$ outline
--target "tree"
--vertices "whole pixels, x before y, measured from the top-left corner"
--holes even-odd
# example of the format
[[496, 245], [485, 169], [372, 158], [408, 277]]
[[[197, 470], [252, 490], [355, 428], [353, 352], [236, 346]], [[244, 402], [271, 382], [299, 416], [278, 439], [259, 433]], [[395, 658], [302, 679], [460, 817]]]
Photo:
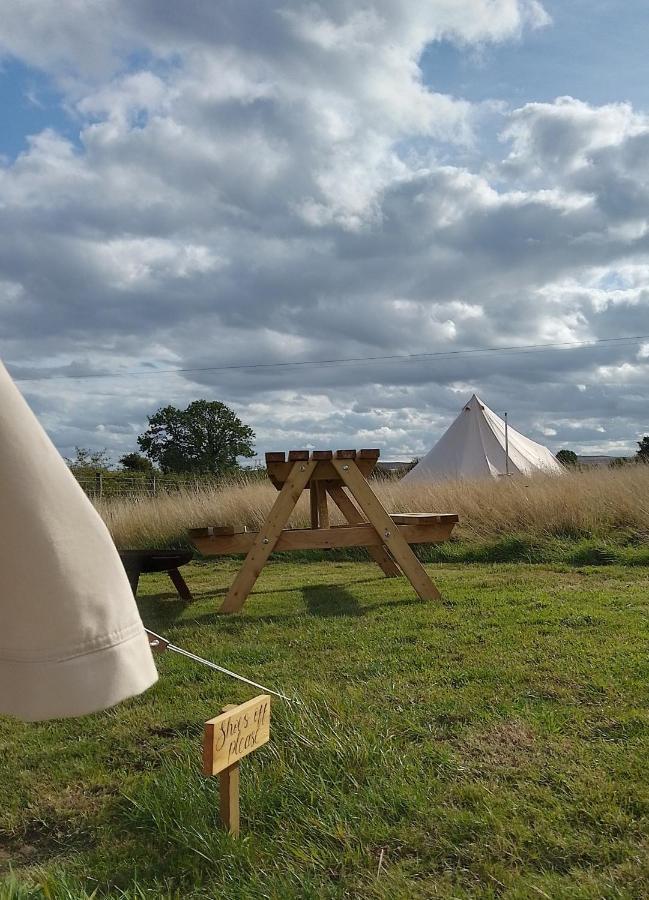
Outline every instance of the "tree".
[[151, 461], [141, 454], [136, 452], [131, 452], [122, 456], [119, 461], [125, 470], [136, 472], [140, 472], [149, 473], [153, 471], [153, 465]]
[[159, 409], [153, 416], [148, 417], [149, 427], [137, 440], [139, 446], [150, 459], [158, 464], [164, 473], [223, 474], [238, 467], [237, 457], [254, 457], [253, 441], [255, 436], [251, 428], [243, 424], [234, 412], [224, 404], [216, 401], [196, 400], [183, 410], [170, 406]]
[[636, 453], [636, 461], [640, 462], [649, 463], [649, 435], [645, 435], [638, 443], [639, 450]]
[[567, 467], [574, 467], [578, 465], [578, 459], [577, 455], [573, 450], [563, 449], [556, 454], [556, 459], [563, 465]]
[[112, 466], [106, 448], [99, 450], [93, 450], [86, 448], [75, 446], [75, 451], [76, 455], [74, 459], [65, 458], [71, 470], [76, 471], [85, 469], [100, 470], [109, 470]]

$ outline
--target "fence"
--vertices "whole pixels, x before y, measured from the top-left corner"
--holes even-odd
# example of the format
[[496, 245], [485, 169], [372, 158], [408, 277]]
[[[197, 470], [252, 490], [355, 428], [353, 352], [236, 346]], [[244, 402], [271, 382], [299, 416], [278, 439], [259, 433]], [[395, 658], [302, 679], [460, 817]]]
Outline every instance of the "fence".
[[[154, 497], [161, 494], [202, 490], [234, 482], [248, 482], [266, 479], [266, 468], [258, 462], [259, 458], [255, 458], [254, 465], [220, 476], [206, 474], [196, 475], [181, 475], [127, 471], [95, 470], [88, 468], [72, 468], [73, 474], [87, 495], [94, 500], [122, 497]], [[398, 480], [411, 467], [412, 463], [394, 464], [379, 464], [371, 477], [380, 480]]]
[[[254, 469], [247, 469], [234, 475], [220, 477], [208, 475], [187, 476], [124, 472], [98, 471], [73, 472], [78, 482], [87, 495], [94, 500], [122, 497], [149, 497], [183, 491], [196, 491], [217, 486], [234, 479], [256, 479], [260, 470]], [[262, 477], [266, 470], [261, 470]]]

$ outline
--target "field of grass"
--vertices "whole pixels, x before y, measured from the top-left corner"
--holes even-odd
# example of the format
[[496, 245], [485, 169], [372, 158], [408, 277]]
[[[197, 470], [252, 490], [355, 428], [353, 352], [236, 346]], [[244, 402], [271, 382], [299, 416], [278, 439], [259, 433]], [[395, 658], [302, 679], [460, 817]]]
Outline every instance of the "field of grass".
[[197, 602], [185, 608], [162, 576], [143, 576], [140, 606], [145, 623], [185, 647], [291, 695], [296, 702], [273, 701], [271, 742], [242, 763], [242, 839], [236, 842], [217, 828], [218, 785], [200, 775], [202, 723], [224, 704], [249, 699], [254, 691], [171, 653], [158, 658], [160, 681], [148, 693], [97, 716], [33, 726], [0, 719], [0, 862], [5, 872], [2, 900], [82, 898], [430, 898], [641, 898], [649, 895], [649, 599], [646, 571], [639, 567], [443, 564], [428, 567], [447, 599], [441, 604], [421, 604], [403, 579], [386, 580], [366, 562], [275, 562], [268, 565], [241, 616], [219, 618], [214, 611], [238, 564], [227, 559], [219, 563], [195, 562], [185, 570]]
[[[388, 509], [394, 512], [454, 512], [460, 514], [460, 523], [454, 533], [456, 540], [424, 555], [428, 561], [472, 560], [477, 561], [512, 561], [649, 563], [649, 465], [634, 465], [618, 469], [569, 472], [564, 475], [444, 483], [412, 486], [396, 480], [374, 481], [374, 487]], [[186, 528], [221, 522], [237, 522], [258, 530], [278, 492], [257, 473], [250, 479], [244, 477], [231, 483], [204, 490], [136, 500], [110, 500], [98, 506], [118, 546], [125, 548], [186, 545]], [[296, 528], [308, 525], [308, 498], [303, 496], [291, 521]], [[332, 523], [343, 521], [334, 512]]]

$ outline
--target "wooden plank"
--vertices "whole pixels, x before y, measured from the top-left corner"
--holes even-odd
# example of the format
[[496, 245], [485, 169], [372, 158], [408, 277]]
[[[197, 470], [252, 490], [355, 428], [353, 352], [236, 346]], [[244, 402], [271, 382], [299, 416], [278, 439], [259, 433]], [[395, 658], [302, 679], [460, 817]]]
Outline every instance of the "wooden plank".
[[191, 537], [198, 537], [216, 535], [231, 535], [245, 532], [247, 530], [246, 526], [241, 523], [225, 523], [196, 528], [189, 529], [188, 532]]
[[[240, 833], [240, 764], [236, 762], [219, 774], [219, 817], [224, 828], [234, 837], [238, 837]], [[207, 739], [209, 726], [213, 729], [212, 719], [205, 725], [203, 752], [204, 774], [211, 774], [213, 750], [213, 730], [210, 734], [210, 740]], [[226, 713], [237, 708], [235, 704], [222, 707], [222, 713]], [[206, 766], [206, 755], [209, 751], [210, 763]]]
[[[386, 540], [377, 533], [375, 526], [367, 522], [363, 524], [335, 526], [325, 529], [291, 529], [283, 531], [276, 545], [276, 551], [284, 551], [314, 549], [333, 549], [359, 546], [372, 547], [380, 547]], [[436, 524], [429, 526], [395, 526], [394, 530], [402, 533], [404, 541], [415, 543], [438, 543], [449, 538], [452, 527]], [[250, 535], [241, 535], [240, 541]], [[228, 540], [237, 540], [236, 536]]]
[[356, 450], [349, 450], [336, 450], [335, 454], [335, 458], [340, 459], [356, 459]]
[[288, 459], [290, 462], [301, 461], [305, 461], [309, 460], [310, 452], [307, 450], [291, 450], [288, 454]]
[[296, 462], [292, 466], [291, 473], [279, 493], [263, 527], [257, 534], [241, 569], [238, 573], [221, 607], [219, 612], [228, 613], [240, 610], [274, 547], [295, 505], [318, 463], [314, 461]]
[[312, 483], [316, 490], [316, 496], [318, 511], [318, 527], [324, 529], [328, 529], [330, 525], [329, 514], [327, 502], [327, 493], [325, 487], [325, 482], [320, 481], [316, 481]]
[[219, 773], [219, 813], [221, 822], [225, 830], [234, 837], [239, 837], [240, 833], [240, 767], [238, 762]]
[[203, 773], [208, 776], [218, 774], [261, 746], [268, 742], [270, 733], [270, 695], [262, 694], [240, 705], [226, 707], [221, 714], [205, 723], [203, 749]]
[[283, 463], [285, 460], [285, 452], [267, 452], [265, 455], [265, 460], [266, 464], [273, 463]]
[[312, 458], [316, 460], [330, 460], [333, 456], [333, 451], [329, 450], [316, 450], [312, 452]]
[[292, 463], [279, 462], [275, 463], [267, 463], [266, 466], [267, 475], [272, 484], [279, 490], [280, 490], [288, 475], [292, 466]]
[[411, 524], [415, 525], [422, 524], [432, 524], [446, 522], [458, 523], [460, 517], [456, 514], [444, 513], [409, 513], [405, 514], [399, 513], [391, 513], [390, 516], [393, 522], [406, 525]]
[[166, 651], [170, 642], [158, 635], [145, 629], [149, 644], [150, 649], [155, 653], [162, 653]]
[[380, 456], [380, 449], [362, 449], [358, 451], [356, 458], [359, 459], [369, 459], [378, 460]]
[[318, 486], [318, 482], [312, 481], [309, 489], [310, 499], [310, 524], [312, 529], [317, 529], [319, 524]]
[[[289, 462], [267, 464], [267, 474], [274, 486], [278, 489], [284, 484], [290, 473], [293, 463]], [[331, 481], [341, 484], [340, 479], [330, 460], [320, 460], [317, 468], [312, 476], [312, 480], [324, 480]], [[370, 475], [376, 465], [376, 459], [358, 459], [357, 464], [359, 469], [366, 478]]]
[[328, 511], [326, 503], [326, 494], [323, 486], [324, 482], [318, 481], [312, 479], [310, 485], [310, 521], [312, 530], [322, 527], [329, 528], [329, 520]]
[[[274, 546], [274, 551], [285, 551], [311, 549], [330, 549], [360, 546], [381, 548], [387, 542], [370, 523], [364, 522], [359, 524], [336, 526], [314, 529], [309, 528], [282, 530]], [[192, 538], [194, 545], [204, 556], [214, 556], [249, 553], [257, 541], [258, 533], [249, 532], [237, 535], [214, 536], [210, 538]], [[412, 525], [394, 526], [394, 530], [399, 532], [408, 544], [421, 543], [439, 543], [449, 539], [453, 528], [453, 522], [427, 525]]]
[[[362, 515], [347, 495], [341, 486], [327, 484], [327, 490], [340, 511], [350, 524], [360, 524], [364, 522]], [[402, 573], [384, 545], [377, 547], [366, 545], [370, 556], [377, 564], [387, 577], [396, 577]]]
[[375, 527], [391, 554], [422, 600], [441, 600], [441, 595], [414, 554], [407, 541], [373, 492], [354, 461], [335, 458], [332, 463], [371, 524]]

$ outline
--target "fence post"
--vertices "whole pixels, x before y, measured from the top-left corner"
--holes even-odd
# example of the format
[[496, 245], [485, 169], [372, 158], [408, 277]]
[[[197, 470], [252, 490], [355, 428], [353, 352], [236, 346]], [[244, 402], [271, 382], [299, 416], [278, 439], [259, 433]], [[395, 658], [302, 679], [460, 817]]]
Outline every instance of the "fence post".
[[152, 496], [156, 497], [156, 478], [155, 474], [152, 475], [151, 484]]
[[98, 470], [95, 474], [95, 496], [102, 500], [103, 490], [103, 474]]

